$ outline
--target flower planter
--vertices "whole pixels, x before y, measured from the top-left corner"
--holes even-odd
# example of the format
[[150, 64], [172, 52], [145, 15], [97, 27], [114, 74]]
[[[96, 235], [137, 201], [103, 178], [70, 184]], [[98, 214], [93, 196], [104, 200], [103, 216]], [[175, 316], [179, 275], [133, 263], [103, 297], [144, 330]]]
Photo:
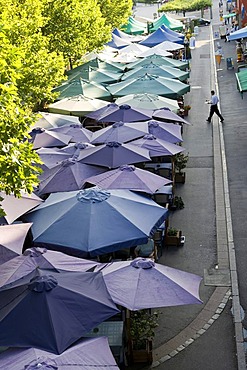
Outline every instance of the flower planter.
[[146, 363], [151, 364], [153, 360], [152, 345], [152, 341], [150, 340], [146, 340], [145, 343], [145, 348], [138, 348], [138, 343], [137, 343], [134, 341], [132, 341], [131, 350], [131, 354], [132, 362], [135, 363]]
[[165, 237], [165, 245], [168, 246], [176, 246], [178, 247], [181, 243], [181, 236], [182, 232], [181, 231], [177, 231], [177, 234], [173, 236], [167, 235]]
[[180, 172], [182, 173], [175, 172], [175, 183], [180, 183], [184, 184], [185, 182], [185, 172]]

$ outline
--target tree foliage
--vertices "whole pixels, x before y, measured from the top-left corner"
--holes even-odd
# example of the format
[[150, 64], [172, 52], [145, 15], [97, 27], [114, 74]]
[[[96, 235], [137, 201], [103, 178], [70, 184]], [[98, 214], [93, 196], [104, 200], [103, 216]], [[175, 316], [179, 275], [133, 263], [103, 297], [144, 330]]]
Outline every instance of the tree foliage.
[[209, 6], [212, 6], [212, 0], [170, 0], [170, 1], [164, 4], [159, 8], [159, 12], [172, 12], [170, 11], [183, 12], [185, 15], [185, 12], [202, 10]]
[[98, 2], [100, 6], [101, 12], [106, 21], [106, 24], [109, 25], [111, 29], [118, 28], [122, 25], [127, 23], [128, 18], [131, 14], [132, 5], [132, 0], [98, 0]]
[[96, 0], [49, 0], [45, 9], [45, 15], [47, 18], [47, 22], [42, 30], [44, 34], [49, 37], [51, 51], [61, 52], [67, 60], [69, 58], [73, 61], [77, 60], [84, 54], [102, 46], [105, 43], [110, 40], [111, 35], [111, 31], [110, 27], [106, 25], [106, 19], [102, 16], [100, 8]]

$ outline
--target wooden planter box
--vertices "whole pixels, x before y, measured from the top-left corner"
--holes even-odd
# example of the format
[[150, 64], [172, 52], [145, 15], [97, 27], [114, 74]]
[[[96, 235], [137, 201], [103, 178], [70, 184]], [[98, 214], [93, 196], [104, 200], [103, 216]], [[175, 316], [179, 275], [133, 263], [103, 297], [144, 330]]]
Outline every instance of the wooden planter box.
[[152, 341], [148, 341], [147, 339], [146, 344], [146, 348], [142, 349], [133, 349], [135, 348], [135, 344], [136, 343], [132, 342], [131, 351], [131, 359], [133, 363], [146, 363], [151, 364], [153, 361], [152, 345]]
[[183, 183], [184, 185], [185, 181], [185, 172], [180, 173], [176, 172], [175, 173], [175, 183]]
[[178, 246], [176, 247], [180, 246], [181, 242], [181, 237], [182, 233], [183, 232], [179, 231], [178, 230], [177, 235], [173, 236], [166, 235], [165, 238], [165, 245], [168, 246]]

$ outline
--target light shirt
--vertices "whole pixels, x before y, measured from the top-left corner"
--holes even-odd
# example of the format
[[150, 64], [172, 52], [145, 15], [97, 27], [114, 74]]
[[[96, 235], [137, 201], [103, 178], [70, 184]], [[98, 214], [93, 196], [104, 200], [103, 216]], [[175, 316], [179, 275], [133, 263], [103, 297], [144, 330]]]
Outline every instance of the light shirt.
[[211, 98], [211, 104], [213, 105], [217, 105], [219, 101], [218, 97], [216, 96], [218, 95], [213, 95]]
[[148, 257], [154, 250], [154, 243], [153, 239], [149, 239], [147, 244], [138, 245], [135, 249], [135, 250], [138, 254], [138, 256], [143, 257]]

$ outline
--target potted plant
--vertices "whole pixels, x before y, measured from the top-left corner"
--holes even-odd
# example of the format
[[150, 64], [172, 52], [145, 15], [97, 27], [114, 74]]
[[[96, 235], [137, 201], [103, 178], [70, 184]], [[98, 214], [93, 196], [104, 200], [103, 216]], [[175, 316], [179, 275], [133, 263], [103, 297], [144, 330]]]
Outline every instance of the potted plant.
[[178, 247], [181, 243], [181, 241], [182, 231], [175, 228], [170, 227], [169, 229], [168, 227], [165, 237], [165, 245], [170, 246], [176, 246]]
[[179, 153], [174, 156], [175, 180], [175, 183], [185, 183], [185, 172], [182, 171], [186, 166], [189, 158], [188, 155], [181, 153]]
[[132, 311], [130, 317], [130, 327], [131, 349], [131, 359], [133, 363], [152, 363], [153, 359], [152, 352], [152, 344], [155, 334], [155, 329], [158, 325], [158, 320], [159, 312], [157, 311], [150, 313], [150, 310], [140, 310], [138, 311]]
[[184, 116], [188, 116], [188, 113], [191, 108], [191, 106], [189, 105], [184, 105], [183, 109], [184, 111]]

